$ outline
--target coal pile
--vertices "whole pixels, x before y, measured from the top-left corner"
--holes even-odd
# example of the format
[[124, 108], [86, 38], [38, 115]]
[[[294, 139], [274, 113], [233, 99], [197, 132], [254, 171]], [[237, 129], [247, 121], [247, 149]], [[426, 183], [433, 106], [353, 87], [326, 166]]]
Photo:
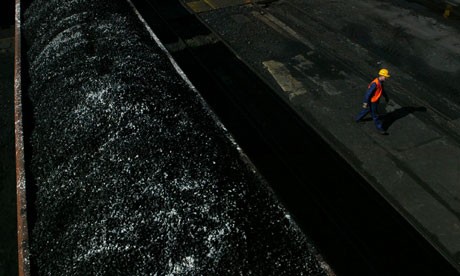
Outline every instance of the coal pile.
[[29, 84], [25, 96], [31, 104], [29, 125], [31, 132], [26, 138], [30, 157], [27, 161], [30, 183], [37, 189], [35, 202], [29, 202], [37, 212], [30, 236], [31, 258], [39, 275], [326, 275], [314, 248], [273, 195], [269, 188], [193, 88], [180, 75], [126, 1], [96, 0], [35, 0], [24, 12], [23, 29]]

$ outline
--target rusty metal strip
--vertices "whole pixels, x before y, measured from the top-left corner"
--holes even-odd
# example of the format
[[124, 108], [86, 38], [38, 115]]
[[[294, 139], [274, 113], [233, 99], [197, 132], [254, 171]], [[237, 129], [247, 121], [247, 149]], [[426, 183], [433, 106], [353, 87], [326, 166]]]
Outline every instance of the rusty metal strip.
[[18, 276], [30, 276], [30, 265], [28, 239], [27, 212], [26, 187], [25, 172], [24, 142], [23, 127], [22, 104], [21, 68], [21, 5], [20, 0], [16, 0], [15, 11], [15, 52], [14, 56], [15, 60], [14, 67], [14, 100], [15, 136], [16, 158], [16, 183], [17, 205], [17, 226], [18, 248]]

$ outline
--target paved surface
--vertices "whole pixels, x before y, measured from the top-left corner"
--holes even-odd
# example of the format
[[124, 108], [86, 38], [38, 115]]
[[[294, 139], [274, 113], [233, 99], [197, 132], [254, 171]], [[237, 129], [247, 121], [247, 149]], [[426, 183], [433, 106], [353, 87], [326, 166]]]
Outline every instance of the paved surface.
[[[193, 1], [183, 0], [184, 4], [212, 29], [288, 103], [313, 127], [405, 217], [428, 240], [453, 264], [460, 270], [460, 90], [456, 83], [460, 76], [460, 22], [454, 18], [445, 19], [438, 10], [432, 10], [423, 5], [407, 1], [326, 1], [322, 0], [304, 1], [299, 0], [261, 1], [252, 4], [247, 1]], [[392, 77], [385, 85], [392, 101], [388, 104], [383, 104], [381, 112], [386, 114], [384, 123], [390, 135], [381, 135], [376, 131], [372, 121], [357, 125], [352, 119], [359, 112], [362, 99], [368, 84], [382, 67], [388, 68]]]
[[0, 125], [0, 275], [17, 275], [17, 251], [16, 228], [16, 203], [15, 162], [14, 139], [14, 109], [13, 111], [14, 87], [14, 31], [13, 27], [1, 27], [0, 30]]

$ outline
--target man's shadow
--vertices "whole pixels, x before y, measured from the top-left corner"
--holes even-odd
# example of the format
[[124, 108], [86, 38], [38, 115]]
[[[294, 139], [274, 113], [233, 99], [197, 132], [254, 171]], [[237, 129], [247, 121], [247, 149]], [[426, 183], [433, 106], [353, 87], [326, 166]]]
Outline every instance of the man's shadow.
[[407, 107], [402, 107], [394, 110], [394, 111], [387, 113], [382, 116], [381, 117], [382, 123], [382, 127], [386, 130], [396, 121], [412, 113], [417, 112], [425, 112], [428, 110], [424, 107], [417, 107], [405, 106]]

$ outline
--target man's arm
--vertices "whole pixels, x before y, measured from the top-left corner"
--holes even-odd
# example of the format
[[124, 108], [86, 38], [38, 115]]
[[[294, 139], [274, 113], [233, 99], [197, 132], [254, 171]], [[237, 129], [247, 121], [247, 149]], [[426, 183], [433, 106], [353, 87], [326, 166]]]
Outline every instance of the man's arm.
[[376, 84], [374, 83], [376, 82], [372, 83], [366, 92], [363, 101], [363, 108], [367, 108], [369, 103], [370, 103], [371, 98], [373, 95], [376, 89]]

